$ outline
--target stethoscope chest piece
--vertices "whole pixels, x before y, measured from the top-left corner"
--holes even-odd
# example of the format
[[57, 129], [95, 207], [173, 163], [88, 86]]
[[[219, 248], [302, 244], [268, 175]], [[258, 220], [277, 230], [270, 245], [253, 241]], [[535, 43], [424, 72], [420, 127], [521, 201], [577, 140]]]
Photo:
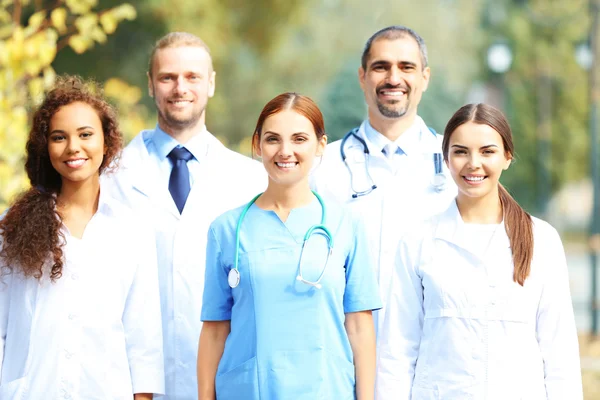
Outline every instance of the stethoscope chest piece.
[[238, 286], [240, 282], [240, 274], [238, 270], [234, 268], [233, 268], [229, 271], [228, 276], [228, 283], [231, 288], [234, 288]]
[[434, 188], [437, 191], [441, 191], [444, 189], [446, 182], [446, 176], [442, 173], [437, 173], [432, 177], [431, 182], [431, 184]]

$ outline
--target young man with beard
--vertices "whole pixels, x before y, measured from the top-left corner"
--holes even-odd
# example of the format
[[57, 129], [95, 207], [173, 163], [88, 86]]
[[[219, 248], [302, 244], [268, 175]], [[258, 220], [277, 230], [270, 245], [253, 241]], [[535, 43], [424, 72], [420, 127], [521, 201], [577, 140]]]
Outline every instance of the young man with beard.
[[[360, 126], [348, 133], [344, 139], [328, 145], [320, 166], [313, 172], [312, 187], [325, 197], [329, 197], [348, 205], [364, 218], [375, 260], [375, 269], [378, 279], [382, 300], [387, 299], [387, 292], [399, 237], [412, 226], [445, 209], [458, 192], [442, 161], [441, 148], [442, 137], [431, 131], [417, 113], [422, 94], [428, 87], [431, 72], [428, 63], [426, 46], [421, 36], [411, 29], [401, 26], [390, 26], [375, 33], [366, 43], [358, 72], [359, 83], [364, 94], [368, 110], [368, 118]], [[377, 336], [385, 335], [385, 302], [383, 309], [375, 313]]]
[[201, 39], [189, 33], [174, 32], [168, 34], [157, 42], [151, 54], [148, 73], [148, 93], [154, 99], [158, 115], [158, 123], [155, 129], [143, 131], [133, 139], [124, 151], [119, 170], [111, 180], [111, 195], [120, 199], [151, 222], [155, 228], [164, 341], [166, 400], [188, 400], [197, 398], [196, 365], [204, 280], [206, 243], [209, 224], [219, 215], [248, 201], [266, 187], [266, 176], [260, 164], [225, 148], [205, 127], [205, 112], [208, 101], [215, 92], [215, 75], [209, 49]]

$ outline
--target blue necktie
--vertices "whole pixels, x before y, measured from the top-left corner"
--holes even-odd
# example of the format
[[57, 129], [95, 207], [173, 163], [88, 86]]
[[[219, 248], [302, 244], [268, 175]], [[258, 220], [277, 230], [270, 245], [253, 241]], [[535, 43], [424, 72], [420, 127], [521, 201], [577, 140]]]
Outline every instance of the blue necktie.
[[169, 184], [169, 191], [181, 215], [190, 191], [190, 187], [189, 172], [187, 164], [188, 161], [194, 158], [192, 154], [185, 147], [176, 147], [168, 154], [168, 158], [172, 161], [173, 167], [170, 175]]

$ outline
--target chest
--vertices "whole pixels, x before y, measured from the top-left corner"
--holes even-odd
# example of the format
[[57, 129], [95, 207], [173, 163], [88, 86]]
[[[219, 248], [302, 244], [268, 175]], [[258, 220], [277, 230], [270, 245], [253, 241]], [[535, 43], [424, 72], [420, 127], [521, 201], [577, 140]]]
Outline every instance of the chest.
[[425, 314], [431, 316], [454, 316], [468, 318], [480, 318], [534, 322], [542, 289], [541, 281], [537, 275], [531, 275], [522, 286], [513, 281], [514, 268], [510, 249], [506, 246], [493, 246], [484, 254], [476, 254], [443, 240], [434, 240], [430, 249], [424, 248], [419, 271], [422, 280]]

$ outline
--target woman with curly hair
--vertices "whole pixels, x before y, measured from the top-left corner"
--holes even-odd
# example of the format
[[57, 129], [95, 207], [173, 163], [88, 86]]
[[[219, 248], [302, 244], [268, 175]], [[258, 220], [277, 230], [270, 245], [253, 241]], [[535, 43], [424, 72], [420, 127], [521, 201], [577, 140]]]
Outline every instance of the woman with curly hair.
[[118, 128], [115, 112], [91, 83], [76, 77], [66, 77], [60, 79], [35, 113], [27, 144], [26, 170], [32, 187], [16, 199], [0, 222], [0, 399], [147, 399], [152, 399], [152, 393], [162, 393], [164, 389], [162, 343], [158, 283], [153, 239], [133, 217], [112, 200], [102, 195], [100, 177], [112, 164], [122, 147], [122, 135]]

